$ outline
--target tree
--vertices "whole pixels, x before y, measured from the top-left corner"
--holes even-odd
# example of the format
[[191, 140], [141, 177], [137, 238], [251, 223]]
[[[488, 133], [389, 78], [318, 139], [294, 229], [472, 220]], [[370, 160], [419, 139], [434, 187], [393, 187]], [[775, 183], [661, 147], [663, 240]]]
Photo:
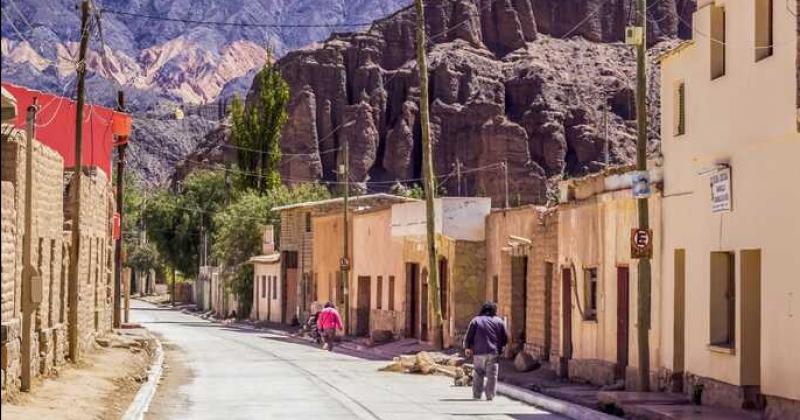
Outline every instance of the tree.
[[231, 141], [237, 148], [237, 159], [240, 170], [238, 178], [239, 184], [245, 188], [254, 188], [260, 195], [281, 185], [280, 170], [281, 157], [280, 142], [281, 130], [287, 119], [287, 105], [289, 101], [289, 86], [275, 67], [268, 63], [256, 76], [254, 82], [257, 91], [252, 103], [247, 106], [236, 96], [233, 100], [231, 114], [232, 122]]
[[184, 181], [181, 192], [165, 190], [158, 191], [148, 202], [143, 215], [147, 225], [147, 234], [166, 264], [189, 277], [195, 276], [198, 272], [203, 241], [202, 234], [205, 231], [213, 232], [215, 228], [213, 215], [222, 208], [225, 197], [225, 184], [223, 175], [220, 171], [200, 170], [191, 173]]
[[241, 316], [248, 316], [253, 289], [252, 276], [252, 266], [246, 264], [251, 257], [260, 253], [261, 240], [264, 227], [268, 225], [278, 225], [279, 219], [277, 214], [270, 211], [274, 207], [301, 202], [321, 200], [329, 198], [330, 194], [326, 188], [318, 184], [303, 184], [291, 187], [281, 185], [260, 196], [256, 191], [245, 191], [229, 206], [215, 216], [214, 221], [216, 228], [214, 236], [214, 256], [220, 261], [231, 291], [236, 294], [242, 306], [239, 312]]

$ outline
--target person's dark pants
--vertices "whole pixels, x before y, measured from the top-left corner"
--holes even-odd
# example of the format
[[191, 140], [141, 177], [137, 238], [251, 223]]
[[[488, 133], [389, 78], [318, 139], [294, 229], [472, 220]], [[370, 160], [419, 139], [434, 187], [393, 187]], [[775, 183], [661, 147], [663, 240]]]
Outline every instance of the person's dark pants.
[[331, 328], [327, 329], [322, 329], [322, 337], [324, 344], [324, 348], [329, 351], [333, 351], [335, 337], [336, 335], [336, 328]]
[[491, 400], [494, 398], [499, 368], [499, 359], [497, 355], [492, 354], [474, 355], [473, 398], [480, 399], [485, 390], [486, 399]]

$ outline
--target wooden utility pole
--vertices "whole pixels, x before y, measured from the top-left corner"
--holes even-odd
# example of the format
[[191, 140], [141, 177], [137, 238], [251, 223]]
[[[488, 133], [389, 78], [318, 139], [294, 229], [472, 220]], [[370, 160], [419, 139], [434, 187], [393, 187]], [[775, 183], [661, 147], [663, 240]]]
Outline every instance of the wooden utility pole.
[[[113, 328], [121, 328], [121, 305], [122, 275], [122, 246], [123, 238], [122, 231], [124, 212], [124, 176], [127, 142], [127, 138], [116, 138], [118, 146], [117, 171], [117, 183], [116, 200], [117, 212], [119, 216], [120, 232], [120, 236], [115, 242], [115, 250], [114, 299], [113, 306], [114, 310], [113, 317]], [[125, 101], [123, 91], [118, 91], [117, 105], [117, 111], [121, 112], [125, 112]]]
[[21, 391], [30, 391], [33, 369], [31, 363], [33, 324], [33, 314], [41, 300], [41, 279], [38, 272], [38, 267], [33, 263], [34, 257], [33, 240], [36, 235], [34, 231], [33, 216], [34, 203], [33, 198], [33, 142], [35, 135], [35, 120], [38, 107], [36, 97], [34, 103], [27, 108], [26, 123], [26, 152], [24, 225], [23, 248], [23, 272], [21, 290], [22, 298], [21, 303], [22, 311], [21, 364]]
[[[638, 11], [637, 16], [637, 24], [641, 29], [641, 39], [636, 46], [637, 54], [637, 84], [636, 107], [638, 131], [636, 165], [638, 171], [647, 171], [647, 126], [646, 91], [647, 82], [646, 67], [647, 30], [646, 22], [647, 0], [637, 0]], [[650, 391], [649, 360], [649, 338], [651, 303], [650, 297], [651, 291], [651, 268], [650, 257], [638, 259], [638, 315], [637, 319], [638, 347], [638, 367], [640, 391]], [[639, 229], [649, 229], [649, 211], [647, 198], [639, 198], [638, 203], [638, 213]]]
[[442, 348], [444, 338], [440, 296], [440, 290], [437, 259], [438, 259], [435, 237], [435, 212], [434, 208], [435, 186], [430, 128], [428, 85], [428, 71], [426, 59], [426, 43], [424, 8], [422, 0], [415, 0], [415, 5], [417, 16], [417, 29], [416, 34], [417, 48], [417, 61], [419, 73], [420, 109], [421, 132], [423, 151], [423, 181], [426, 203], [426, 216], [428, 263], [428, 299], [431, 311], [434, 347]]
[[349, 179], [350, 175], [349, 164], [349, 140], [345, 138], [343, 148], [343, 160], [341, 173], [343, 178], [343, 257], [340, 263], [341, 278], [344, 302], [343, 315], [345, 333], [349, 332], [349, 322], [350, 318], [349, 309], [349, 270], [350, 266], [349, 249], [348, 219], [349, 201]]
[[504, 178], [504, 208], [507, 209], [509, 208], [509, 194], [508, 171], [508, 165], [507, 160], [502, 161], [502, 166]]
[[68, 330], [69, 340], [69, 355], [72, 362], [77, 362], [80, 357], [80, 352], [78, 328], [79, 316], [80, 262], [81, 232], [80, 222], [81, 206], [82, 172], [82, 140], [85, 78], [86, 67], [85, 62], [89, 38], [89, 22], [90, 0], [82, 0], [81, 7], [81, 33], [77, 71], [77, 98], [75, 140], [75, 152], [72, 195], [70, 196], [71, 226], [70, 260], [68, 289], [69, 293], [69, 312], [68, 316], [69, 326]]
[[462, 164], [459, 158], [457, 158], [455, 164], [456, 168], [457, 184], [457, 194], [460, 198], [462, 195], [462, 180], [461, 182], [462, 177], [461, 170]]

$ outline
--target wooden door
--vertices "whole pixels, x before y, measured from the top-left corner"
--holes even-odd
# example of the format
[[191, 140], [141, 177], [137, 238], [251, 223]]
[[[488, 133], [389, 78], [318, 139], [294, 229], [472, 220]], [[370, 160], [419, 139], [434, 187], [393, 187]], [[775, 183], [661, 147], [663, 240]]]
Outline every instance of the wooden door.
[[629, 290], [629, 267], [617, 267], [617, 338], [616, 342], [617, 354], [617, 370], [616, 374], [618, 379], [624, 379], [629, 360]]
[[526, 332], [527, 316], [526, 318], [527, 306], [527, 270], [528, 258], [525, 256], [515, 256], [511, 258], [511, 320], [510, 324], [511, 334], [512, 350], [519, 351], [524, 347]]
[[562, 345], [563, 349], [560, 370], [563, 377], [568, 376], [568, 362], [572, 357], [572, 294], [571, 271], [568, 267], [562, 270]]
[[545, 285], [544, 308], [544, 354], [542, 355], [544, 360], [549, 360], [552, 349], [552, 301], [553, 297], [552, 293], [553, 289], [553, 263], [547, 262], [545, 265]]
[[417, 319], [418, 319], [417, 315], [419, 310], [418, 287], [417, 279], [418, 267], [416, 264], [408, 263], [406, 265], [406, 336], [418, 338]]
[[371, 276], [358, 276], [356, 307], [356, 329], [355, 334], [359, 336], [369, 336], [369, 317], [370, 307], [371, 285]]
[[429, 304], [428, 294], [427, 273], [424, 273], [420, 278], [421, 287], [420, 288], [421, 292], [420, 301], [420, 331], [419, 336], [420, 340], [424, 341], [428, 341], [428, 302]]

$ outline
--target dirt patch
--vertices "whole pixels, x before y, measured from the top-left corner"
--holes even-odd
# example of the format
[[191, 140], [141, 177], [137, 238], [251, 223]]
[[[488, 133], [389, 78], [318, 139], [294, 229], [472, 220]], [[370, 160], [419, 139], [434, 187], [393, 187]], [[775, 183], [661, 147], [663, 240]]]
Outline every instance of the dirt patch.
[[120, 335], [109, 335], [94, 351], [86, 353], [79, 364], [68, 364], [53, 378], [43, 380], [39, 379], [33, 385], [32, 392], [19, 394], [13, 400], [3, 404], [0, 410], [3, 418], [26, 419], [58, 418], [68, 420], [101, 419], [118, 419], [125, 411], [137, 392], [141, 383], [146, 379], [154, 344], [151, 336], [145, 330], [126, 330]]
[[157, 419], [179, 418], [181, 413], [185, 412], [190, 403], [186, 394], [180, 391], [180, 386], [191, 383], [193, 374], [185, 359], [184, 354], [178, 346], [162, 339], [162, 349], [164, 353], [164, 359], [163, 374], [154, 398], [146, 415], [147, 420]]

